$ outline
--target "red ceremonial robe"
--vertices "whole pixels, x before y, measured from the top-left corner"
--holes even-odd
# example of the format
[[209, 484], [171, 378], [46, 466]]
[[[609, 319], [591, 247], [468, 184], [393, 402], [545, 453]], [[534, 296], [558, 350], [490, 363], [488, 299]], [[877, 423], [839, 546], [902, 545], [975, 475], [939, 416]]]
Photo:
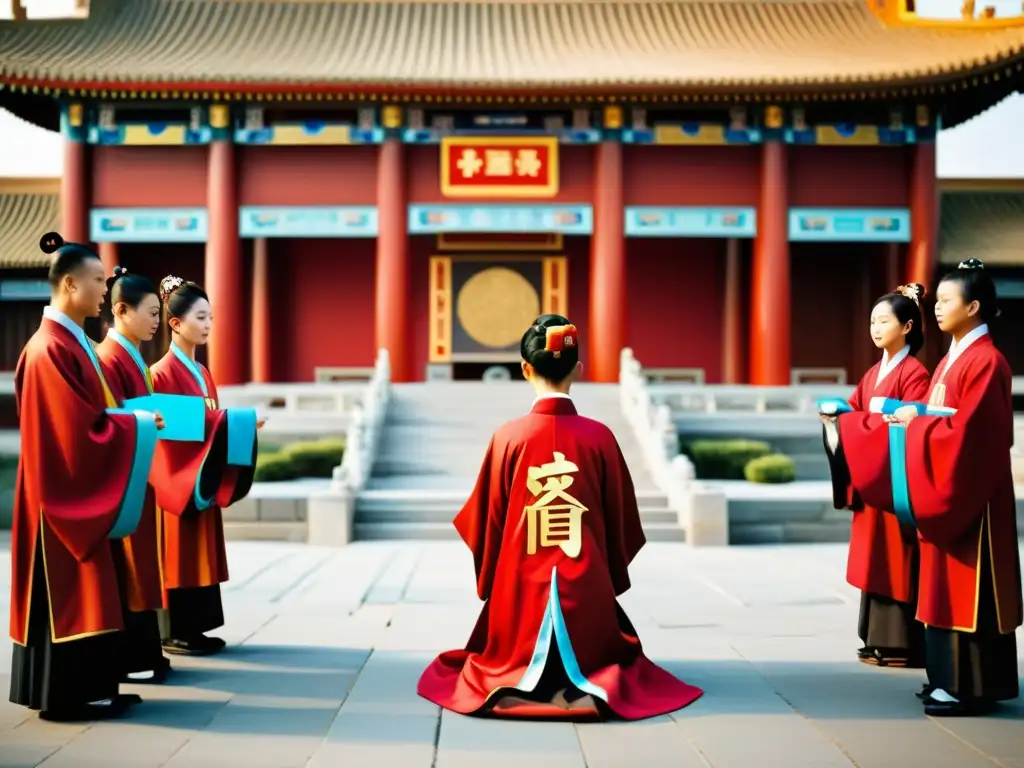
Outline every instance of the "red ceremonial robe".
[[[1010, 368], [987, 334], [969, 344], [946, 371], [946, 358], [940, 363], [932, 382], [928, 403], [957, 409], [953, 416], [917, 416], [906, 428], [906, 476], [909, 498], [919, 534], [921, 557], [917, 619], [929, 626], [964, 632], [976, 632], [981, 578], [992, 578], [999, 632], [1011, 633], [1024, 621], [1014, 491], [1009, 453], [1014, 439]], [[888, 427], [878, 414], [849, 413], [838, 417], [838, 430], [853, 486], [864, 502], [882, 509], [894, 509]], [[982, 547], [988, 547], [992, 574], [982, 573]]]
[[[224, 450], [228, 435], [228, 411], [219, 409], [216, 386], [207, 369], [198, 362], [190, 361], [195, 367], [195, 374], [183, 360], [173, 347], [151, 368], [154, 390], [159, 393], [204, 397], [208, 408], [204, 443], [160, 441], [154, 461], [151, 481], [155, 489], [161, 540], [161, 560], [165, 590], [213, 586], [229, 580], [221, 507], [229, 505], [244, 497], [250, 489], [254, 471], [254, 460], [247, 466], [232, 466], [227, 463]], [[212, 491], [201, 509], [197, 508], [196, 498], [201, 479], [203, 488]], [[197, 374], [202, 377], [203, 385], [198, 381]]]
[[[882, 596], [906, 603], [911, 601], [913, 593], [913, 565], [917, 541], [916, 533], [911, 529], [909, 538], [902, 529], [896, 516], [860, 502], [848, 484], [835, 484], [834, 489], [835, 507], [854, 509], [847, 567], [847, 582], [865, 592]], [[874, 397], [898, 399], [904, 401], [922, 401], [928, 394], [929, 378], [927, 370], [916, 358], [908, 355], [878, 383], [882, 360], [873, 366], [860, 381], [848, 404], [855, 411], [866, 411]]]
[[123, 527], [124, 520], [139, 513], [157, 434], [151, 414], [107, 411], [117, 407], [98, 366], [86, 348], [89, 341], [47, 314], [23, 351], [16, 370], [15, 387], [22, 442], [16, 485], [12, 537], [12, 569], [10, 635], [16, 644], [27, 645], [35, 552], [41, 552], [49, 604], [52, 643], [70, 642], [120, 630], [123, 626], [120, 597], [109, 537], [131, 532]]
[[[155, 496], [152, 486], [147, 483], [146, 496], [141, 519], [135, 533], [115, 543], [114, 547], [125, 568], [127, 593], [125, 597], [129, 610], [136, 612], [161, 609], [163, 603], [161, 578], [158, 551], [157, 521]], [[151, 380], [146, 376], [126, 349], [112, 337], [108, 335], [95, 349], [113, 396], [119, 405], [128, 399], [144, 396], [152, 392]]]
[[[455, 527], [474, 555], [478, 596], [486, 602], [465, 649], [443, 652], [423, 673], [417, 689], [421, 696], [449, 710], [464, 714], [485, 712], [506, 694], [533, 693], [549, 661], [560, 665], [572, 686], [625, 719], [639, 719], [673, 711], [692, 703], [703, 691], [680, 681], [645, 657], [638, 636], [615, 599], [631, 587], [627, 568], [645, 542], [630, 475], [612, 432], [600, 422], [579, 416], [571, 400], [564, 397], [539, 398], [530, 414], [502, 426], [492, 438], [472, 495], [455, 520]], [[533, 714], [564, 716], [565, 708], [534, 707]]]

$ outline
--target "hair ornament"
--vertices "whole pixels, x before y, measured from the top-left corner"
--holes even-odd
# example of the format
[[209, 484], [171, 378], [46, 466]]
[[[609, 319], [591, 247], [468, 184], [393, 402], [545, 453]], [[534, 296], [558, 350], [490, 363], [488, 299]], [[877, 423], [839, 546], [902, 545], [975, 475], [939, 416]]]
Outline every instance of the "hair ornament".
[[39, 246], [42, 252], [49, 255], [57, 252], [65, 243], [60, 234], [56, 232], [48, 232], [41, 237]]
[[186, 283], [182, 278], [173, 275], [169, 275], [160, 282], [160, 297], [162, 302], [166, 303], [173, 292]]
[[122, 266], [118, 265], [113, 268], [113, 277], [118, 278], [128, 274], [128, 270]]
[[546, 338], [545, 351], [551, 351], [555, 358], [559, 358], [565, 349], [578, 347], [578, 331], [575, 325], [570, 324], [561, 326], [552, 326], [545, 328]]
[[895, 293], [899, 294], [913, 301], [920, 306], [921, 300], [924, 296], [924, 287], [916, 283], [901, 285], [896, 288]]
[[980, 259], [974, 258], [969, 258], [959, 263], [957, 268], [961, 270], [965, 270], [984, 269], [984, 264]]

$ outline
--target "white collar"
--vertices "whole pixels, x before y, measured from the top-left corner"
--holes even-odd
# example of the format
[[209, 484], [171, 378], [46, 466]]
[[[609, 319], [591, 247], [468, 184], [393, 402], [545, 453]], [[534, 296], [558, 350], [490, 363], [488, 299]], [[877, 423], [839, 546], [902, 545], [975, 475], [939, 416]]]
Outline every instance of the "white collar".
[[947, 357], [947, 361], [943, 371], [943, 376], [964, 351], [976, 341], [989, 333], [988, 325], [983, 323], [979, 326], [967, 334], [958, 342], [952, 340]]
[[544, 399], [555, 399], [560, 398], [572, 400], [568, 394], [557, 392], [552, 392], [540, 395], [539, 395], [534, 399], [533, 403], [534, 405], [538, 402]]
[[908, 345], [906, 345], [890, 359], [888, 356], [888, 351], [883, 351], [883, 356], [876, 380], [876, 386], [882, 382], [902, 361], [908, 357], [910, 350]]

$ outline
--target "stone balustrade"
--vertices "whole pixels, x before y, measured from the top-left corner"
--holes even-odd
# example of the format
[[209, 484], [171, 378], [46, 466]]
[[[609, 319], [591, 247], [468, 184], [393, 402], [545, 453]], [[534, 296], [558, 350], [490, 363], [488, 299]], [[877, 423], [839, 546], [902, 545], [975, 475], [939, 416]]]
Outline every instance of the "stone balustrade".
[[243, 385], [221, 387], [218, 391], [221, 407], [252, 407], [268, 419], [260, 438], [270, 441], [277, 439], [311, 439], [341, 434], [346, 431], [354, 415], [363, 404], [366, 393], [366, 384], [279, 383], [275, 384], [252, 383]]
[[664, 401], [656, 402], [650, 390], [655, 386], [706, 389], [700, 386], [682, 384], [674, 385], [650, 385], [638, 360], [634, 357], [631, 349], [627, 348], [622, 351], [620, 361], [620, 395], [622, 412], [634, 431], [656, 484], [667, 496], [670, 508], [676, 512], [687, 542], [693, 546], [720, 546], [729, 544], [728, 531], [727, 500], [723, 492], [708, 487], [696, 480], [693, 464], [679, 449], [679, 438], [670, 404]]
[[378, 354], [373, 373], [365, 386], [361, 404], [354, 411], [346, 433], [345, 453], [341, 465], [335, 468], [329, 489], [310, 496], [307, 503], [307, 541], [312, 544], [332, 546], [343, 546], [351, 542], [355, 510], [355, 497], [365, 486], [370, 476], [377, 453], [390, 395], [390, 364], [387, 349], [381, 349]]

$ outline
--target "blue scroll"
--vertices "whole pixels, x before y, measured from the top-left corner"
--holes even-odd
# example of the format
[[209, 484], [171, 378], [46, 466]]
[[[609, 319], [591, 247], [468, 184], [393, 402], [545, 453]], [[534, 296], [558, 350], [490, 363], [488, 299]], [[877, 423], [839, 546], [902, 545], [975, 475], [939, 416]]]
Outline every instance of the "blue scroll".
[[838, 415], [851, 412], [853, 411], [848, 402], [840, 398], [824, 398], [817, 401], [817, 406], [819, 413], [827, 415]]
[[897, 399], [876, 397], [870, 401], [869, 408], [870, 412], [886, 415], [892, 415], [901, 407], [913, 407], [919, 417], [924, 415], [944, 417], [954, 415], [957, 411], [953, 408], [909, 401], [901, 401]]
[[227, 464], [233, 466], [247, 467], [252, 465], [253, 459], [253, 449], [255, 444], [257, 416], [254, 408], [226, 408], [227, 418], [228, 439], [227, 452]]
[[129, 477], [115, 522], [108, 534], [109, 539], [121, 539], [134, 533], [141, 519], [142, 509], [145, 499], [149, 476], [157, 439], [157, 431], [154, 418], [150, 413], [133, 411], [125, 409], [107, 409], [107, 413], [113, 415], [133, 415], [136, 421], [136, 435], [134, 452]]
[[916, 527], [909, 494], [909, 485], [906, 468], [906, 427], [899, 424], [889, 424], [889, 441], [890, 469], [894, 509], [894, 513], [902, 524], [912, 527]]
[[206, 406], [203, 398], [196, 396], [165, 394], [151, 394], [125, 401], [124, 408], [131, 411], [159, 412], [165, 423], [164, 429], [158, 431], [158, 438], [162, 440], [193, 442], [203, 442], [205, 438], [206, 422]]

